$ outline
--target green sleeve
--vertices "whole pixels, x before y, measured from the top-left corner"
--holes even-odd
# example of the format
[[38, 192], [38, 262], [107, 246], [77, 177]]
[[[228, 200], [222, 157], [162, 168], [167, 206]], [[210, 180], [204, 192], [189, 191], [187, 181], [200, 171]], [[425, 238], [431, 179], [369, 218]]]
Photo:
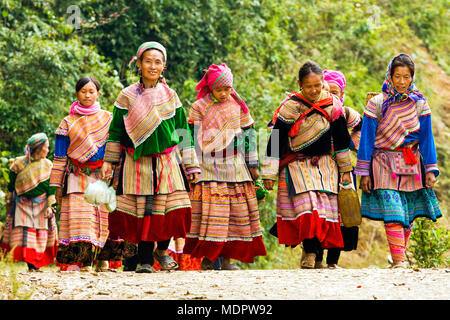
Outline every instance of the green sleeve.
[[109, 128], [109, 134], [108, 141], [115, 142], [120, 142], [123, 134], [125, 132], [124, 117], [128, 112], [127, 110], [121, 109], [114, 107], [113, 113], [113, 117]]

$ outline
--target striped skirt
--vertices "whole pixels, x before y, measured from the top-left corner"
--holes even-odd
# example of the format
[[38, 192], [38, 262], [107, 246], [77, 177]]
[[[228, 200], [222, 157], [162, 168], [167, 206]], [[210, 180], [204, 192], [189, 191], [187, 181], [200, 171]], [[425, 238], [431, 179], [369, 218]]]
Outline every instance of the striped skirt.
[[309, 191], [292, 195], [289, 194], [288, 185], [286, 181], [286, 170], [282, 170], [279, 177], [277, 199], [277, 231], [280, 244], [291, 245], [298, 245], [305, 239], [309, 239], [317, 237], [323, 248], [343, 247], [343, 240], [340, 227], [340, 218], [338, 210], [337, 194], [328, 192], [314, 191]]
[[245, 182], [237, 183], [212, 181], [197, 183], [191, 191], [192, 213], [192, 223], [190, 231], [187, 236], [183, 252], [199, 258], [206, 256], [209, 260], [214, 261], [219, 257], [230, 258], [253, 264], [255, 256], [266, 256], [266, 250], [263, 242], [259, 214], [258, 204], [254, 187], [252, 182]]
[[8, 214], [4, 228], [2, 242], [1, 246], [3, 251], [8, 252], [14, 248], [13, 257], [14, 261], [24, 261], [33, 264], [37, 269], [53, 263], [57, 253], [57, 240], [58, 235], [56, 221], [54, 216], [48, 220], [48, 229], [37, 229], [23, 226], [13, 227], [13, 217]]
[[102, 206], [97, 207], [85, 202], [83, 193], [70, 193], [62, 198], [61, 212], [60, 217], [60, 222], [59, 241], [60, 245], [68, 245], [73, 242], [77, 242], [81, 241], [90, 243], [97, 247], [103, 247], [105, 244], [108, 237], [108, 211]]

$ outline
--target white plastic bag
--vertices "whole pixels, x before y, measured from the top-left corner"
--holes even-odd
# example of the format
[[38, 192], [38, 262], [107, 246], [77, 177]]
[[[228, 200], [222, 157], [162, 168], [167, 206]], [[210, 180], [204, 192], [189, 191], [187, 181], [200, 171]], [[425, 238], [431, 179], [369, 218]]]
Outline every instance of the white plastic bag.
[[112, 187], [108, 187], [105, 181], [99, 180], [95, 181], [95, 182], [88, 184], [84, 195], [84, 199], [90, 204], [95, 206], [104, 205], [109, 212], [115, 211], [116, 206], [116, 195], [115, 191]]

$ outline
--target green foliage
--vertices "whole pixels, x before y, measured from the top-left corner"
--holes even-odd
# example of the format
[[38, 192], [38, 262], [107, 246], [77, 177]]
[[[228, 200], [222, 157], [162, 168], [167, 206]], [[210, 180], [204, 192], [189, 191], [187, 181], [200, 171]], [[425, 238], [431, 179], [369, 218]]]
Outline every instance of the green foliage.
[[427, 268], [443, 266], [447, 267], [450, 266], [450, 261], [449, 257], [445, 255], [450, 249], [450, 232], [444, 227], [437, 227], [434, 223], [427, 219], [419, 219], [415, 222], [413, 231], [410, 238], [413, 242], [413, 244], [409, 246], [408, 251], [412, 256], [417, 266], [421, 268]]

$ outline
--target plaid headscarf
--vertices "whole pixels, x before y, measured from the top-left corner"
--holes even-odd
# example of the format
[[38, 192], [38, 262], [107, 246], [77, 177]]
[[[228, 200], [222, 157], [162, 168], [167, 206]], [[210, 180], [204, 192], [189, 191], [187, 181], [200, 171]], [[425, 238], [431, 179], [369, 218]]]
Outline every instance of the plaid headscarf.
[[167, 53], [165, 47], [159, 43], [154, 41], [149, 41], [151, 42], [146, 42], [140, 45], [135, 56], [130, 60], [129, 65], [129, 66], [139, 58], [140, 58], [143, 53], [148, 49], [156, 49], [162, 52], [164, 57], [164, 62], [167, 62]]
[[48, 139], [47, 135], [44, 133], [37, 133], [30, 137], [27, 141], [27, 143], [24, 149], [24, 151], [26, 158], [27, 163], [31, 163], [31, 155], [34, 151], [45, 143]]
[[196, 90], [199, 91], [197, 99], [198, 100], [210, 93], [215, 89], [222, 87], [231, 87], [232, 91], [231, 95], [234, 99], [242, 108], [245, 114], [249, 112], [248, 108], [245, 102], [238, 94], [234, 89], [233, 84], [233, 75], [230, 68], [225, 65], [227, 64], [223, 63], [221, 65], [217, 65], [211, 64], [208, 70], [204, 69], [205, 74], [201, 80], [196, 86]]
[[425, 100], [424, 96], [421, 93], [415, 86], [415, 75], [412, 76], [412, 81], [405, 93], [398, 93], [395, 88], [391, 76], [391, 70], [393, 61], [398, 57], [403, 55], [407, 56], [412, 60], [406, 53], [401, 53], [393, 58], [388, 66], [386, 74], [385, 80], [382, 87], [382, 92], [386, 94], [387, 96], [382, 105], [382, 110], [384, 114], [384, 112], [388, 106], [395, 102], [397, 102], [407, 99], [405, 98], [410, 98], [416, 102], [419, 100]]

